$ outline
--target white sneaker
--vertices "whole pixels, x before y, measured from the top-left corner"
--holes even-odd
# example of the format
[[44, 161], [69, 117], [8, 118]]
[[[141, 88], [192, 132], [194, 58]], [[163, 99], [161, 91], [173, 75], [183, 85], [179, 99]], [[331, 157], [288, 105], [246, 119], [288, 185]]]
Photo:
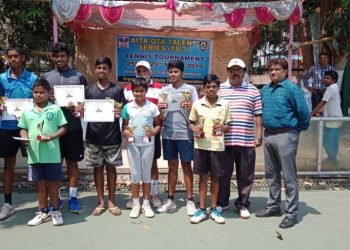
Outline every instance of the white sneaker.
[[130, 218], [138, 218], [140, 215], [141, 211], [141, 207], [139, 205], [135, 205], [132, 209], [129, 215]]
[[164, 213], [169, 211], [174, 210], [178, 207], [177, 206], [174, 201], [170, 200], [172, 199], [166, 199], [168, 200], [164, 201], [163, 205], [157, 208], [157, 212], [160, 213]]
[[205, 212], [201, 209], [198, 209], [195, 214], [191, 217], [190, 222], [193, 224], [197, 224], [207, 219], [207, 212]]
[[131, 198], [127, 201], [126, 206], [126, 208], [131, 209], [133, 208], [133, 198]]
[[155, 216], [155, 215], [149, 203], [145, 205], [142, 205], [142, 211], [145, 215], [147, 218], [151, 218]]
[[219, 224], [224, 224], [225, 222], [225, 221], [220, 212], [216, 209], [212, 210], [211, 209], [209, 216], [212, 220]]
[[36, 214], [34, 218], [27, 222], [29, 223], [26, 223], [30, 226], [36, 226], [41, 224], [42, 223], [50, 221], [52, 219], [50, 214], [46, 213], [38, 212], [40, 213]]
[[250, 217], [250, 212], [247, 210], [249, 209], [243, 208], [239, 210], [240, 216], [240, 218], [245, 219], [249, 219]]
[[160, 207], [162, 204], [158, 196], [156, 195], [155, 195], [151, 197], [151, 202], [153, 207], [156, 208]]
[[58, 225], [62, 225], [64, 223], [62, 215], [60, 211], [52, 211], [51, 214], [53, 225], [58, 226]]
[[10, 203], [6, 203], [1, 207], [0, 212], [0, 220], [4, 220], [9, 217], [9, 216], [15, 212], [15, 210], [14, 206], [9, 204]]
[[196, 209], [194, 201], [188, 200], [187, 201], [187, 212], [188, 216], [192, 216], [196, 213], [197, 209]]

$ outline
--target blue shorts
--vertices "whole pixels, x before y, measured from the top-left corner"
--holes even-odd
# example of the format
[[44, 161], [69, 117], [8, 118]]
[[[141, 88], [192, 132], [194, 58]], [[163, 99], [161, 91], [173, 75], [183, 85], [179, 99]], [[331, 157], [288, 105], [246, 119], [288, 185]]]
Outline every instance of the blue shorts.
[[35, 164], [30, 164], [29, 167], [28, 180], [31, 181], [44, 181], [42, 180], [49, 181], [61, 181], [63, 177], [62, 172], [62, 167], [61, 163], [37, 163]]
[[193, 161], [194, 155], [194, 142], [190, 140], [172, 140], [164, 139], [162, 140], [163, 148], [163, 156], [164, 160], [177, 160], [180, 155], [180, 160], [184, 162], [188, 162]]

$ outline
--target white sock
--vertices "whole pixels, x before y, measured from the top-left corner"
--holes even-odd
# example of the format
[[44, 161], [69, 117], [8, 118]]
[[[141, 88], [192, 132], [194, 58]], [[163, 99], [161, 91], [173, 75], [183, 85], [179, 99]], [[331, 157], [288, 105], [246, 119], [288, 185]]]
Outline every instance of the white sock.
[[159, 180], [151, 180], [151, 195], [153, 196], [157, 196], [158, 194], [158, 190]]
[[60, 200], [62, 200], [61, 197], [61, 192], [59, 188], [59, 191], [58, 196]]
[[149, 205], [149, 200], [143, 200], [143, 206]]
[[140, 202], [139, 198], [133, 198], [133, 206], [140, 206]]
[[70, 187], [69, 189], [70, 197], [73, 198], [73, 197], [76, 198], [77, 196], [77, 187]]

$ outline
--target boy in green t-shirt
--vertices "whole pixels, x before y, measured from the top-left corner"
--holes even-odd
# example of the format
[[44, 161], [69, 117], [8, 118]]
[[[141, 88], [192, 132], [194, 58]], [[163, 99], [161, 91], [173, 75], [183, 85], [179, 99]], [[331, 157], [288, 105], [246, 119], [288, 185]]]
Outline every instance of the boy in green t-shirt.
[[[23, 140], [28, 140], [28, 163], [30, 167], [31, 179], [29, 180], [37, 182], [37, 188], [40, 210], [33, 219], [28, 222], [28, 226], [35, 226], [52, 219], [54, 225], [59, 225], [63, 224], [63, 220], [60, 210], [59, 212], [58, 198], [60, 183], [62, 176], [62, 169], [60, 151], [58, 138], [66, 132], [66, 128], [64, 126], [67, 122], [59, 106], [51, 104], [48, 100], [49, 96], [50, 86], [48, 82], [44, 79], [39, 79], [34, 83], [33, 90], [33, 94], [34, 104], [32, 108], [22, 113], [18, 126], [21, 128], [20, 135]], [[49, 195], [53, 208], [51, 213], [48, 212], [48, 204], [47, 199]]]

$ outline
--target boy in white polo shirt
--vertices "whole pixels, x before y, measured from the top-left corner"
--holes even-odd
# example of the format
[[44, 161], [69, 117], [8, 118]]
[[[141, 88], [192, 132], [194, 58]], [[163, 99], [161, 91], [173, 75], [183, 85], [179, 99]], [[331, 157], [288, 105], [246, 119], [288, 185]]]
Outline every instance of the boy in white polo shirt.
[[230, 120], [230, 111], [228, 102], [219, 98], [217, 94], [220, 85], [220, 81], [217, 76], [213, 74], [208, 74], [203, 81], [205, 96], [193, 104], [190, 115], [190, 128], [195, 134], [194, 149], [194, 164], [193, 173], [200, 175], [199, 192], [200, 207], [191, 219], [191, 223], [196, 224], [207, 219], [206, 200], [208, 177], [210, 174], [210, 185], [211, 197], [209, 217], [217, 223], [221, 224], [226, 223], [224, 219], [216, 208], [217, 204], [219, 188], [219, 179], [224, 173], [221, 167], [227, 160], [225, 151], [224, 136], [224, 132], [229, 129], [228, 123]]
[[[324, 82], [326, 84], [327, 88], [323, 96], [322, 100], [315, 108], [310, 115], [315, 116], [319, 114], [322, 109], [323, 111], [323, 116], [326, 117], [343, 117], [343, 116], [340, 104], [341, 100], [338, 86], [336, 84], [338, 80], [338, 75], [336, 71], [325, 71]], [[333, 164], [337, 164], [337, 157], [339, 145], [340, 132], [340, 128], [342, 125], [342, 121], [326, 121], [324, 129], [324, 139], [323, 143], [330, 163]]]

